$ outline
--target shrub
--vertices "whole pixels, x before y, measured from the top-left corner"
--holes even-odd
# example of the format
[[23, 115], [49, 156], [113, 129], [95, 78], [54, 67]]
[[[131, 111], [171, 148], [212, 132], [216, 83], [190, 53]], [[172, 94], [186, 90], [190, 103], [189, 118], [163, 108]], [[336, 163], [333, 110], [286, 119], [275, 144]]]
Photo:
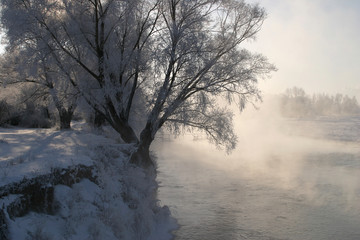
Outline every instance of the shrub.
[[0, 126], [2, 126], [7, 123], [8, 123], [11, 117], [11, 107], [5, 100], [1, 100], [0, 103]]
[[52, 125], [49, 114], [46, 108], [42, 106], [36, 106], [32, 103], [28, 102], [25, 108], [20, 116], [20, 119], [19, 126], [30, 128], [50, 128]]

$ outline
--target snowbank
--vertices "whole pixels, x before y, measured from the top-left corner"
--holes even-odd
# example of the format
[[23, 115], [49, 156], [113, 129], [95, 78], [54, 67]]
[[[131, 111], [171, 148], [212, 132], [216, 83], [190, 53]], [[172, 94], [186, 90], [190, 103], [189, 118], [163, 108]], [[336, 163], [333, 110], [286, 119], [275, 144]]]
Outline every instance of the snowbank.
[[[25, 178], [33, 178], [42, 174], [49, 174], [53, 169], [64, 168], [80, 164], [87, 166], [94, 166], [97, 182], [85, 178], [70, 186], [62, 185], [54, 185], [54, 214], [48, 214], [37, 212], [32, 212], [22, 217], [12, 219], [7, 215], [8, 228], [10, 239], [51, 239], [55, 240], [70, 239], [79, 240], [97, 239], [101, 240], [122, 239], [153, 239], [159, 240], [172, 238], [170, 231], [177, 227], [175, 220], [171, 217], [169, 209], [165, 206], [161, 207], [157, 199], [157, 184], [155, 180], [156, 176], [128, 163], [128, 156], [133, 150], [133, 145], [119, 144], [113, 139], [76, 127], [76, 130], [68, 131], [21, 129], [0, 129], [0, 186], [19, 181]], [[1, 198], [0, 203], [6, 213], [6, 207], [14, 196], [10, 196]]]

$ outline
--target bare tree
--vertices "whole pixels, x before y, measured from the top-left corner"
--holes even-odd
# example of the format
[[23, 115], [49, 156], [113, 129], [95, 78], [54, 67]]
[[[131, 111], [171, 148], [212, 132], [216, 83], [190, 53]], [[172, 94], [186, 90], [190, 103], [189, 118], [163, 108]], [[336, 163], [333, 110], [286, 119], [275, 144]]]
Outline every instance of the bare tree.
[[[266, 16], [265, 11], [257, 5], [250, 5], [238, 0], [99, 0], [72, 1], [68, 0], [2, 0], [2, 22], [7, 31], [10, 45], [20, 41], [41, 40], [41, 46], [49, 52], [59, 68], [68, 76], [67, 80], [74, 86], [97, 112], [104, 116], [125, 142], [136, 144], [138, 151], [133, 154], [132, 161], [145, 167], [154, 164], [149, 156], [149, 148], [159, 129], [165, 126], [176, 133], [185, 127], [195, 128], [204, 131], [215, 144], [229, 150], [235, 148], [236, 138], [232, 126], [232, 114], [225, 108], [218, 107], [215, 100], [222, 96], [229, 101], [237, 103], [241, 109], [249, 102], [260, 98], [260, 92], [257, 86], [257, 79], [276, 69], [262, 55], [251, 53], [241, 47], [243, 42], [254, 37], [259, 30]], [[133, 106], [134, 95], [141, 93], [146, 101], [147, 114], [145, 125], [139, 135], [136, 133], [129, 119], [136, 112]], [[72, 71], [72, 66], [77, 66], [77, 71]]]

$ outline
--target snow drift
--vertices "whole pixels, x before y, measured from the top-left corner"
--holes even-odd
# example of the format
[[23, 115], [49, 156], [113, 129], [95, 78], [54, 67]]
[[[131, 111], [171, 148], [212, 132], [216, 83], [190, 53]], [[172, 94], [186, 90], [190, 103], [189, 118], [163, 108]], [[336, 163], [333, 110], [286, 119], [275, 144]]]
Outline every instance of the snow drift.
[[177, 227], [175, 220], [171, 217], [169, 209], [165, 206], [161, 207], [157, 198], [157, 184], [155, 180], [156, 175], [128, 163], [129, 156], [134, 149], [132, 145], [119, 143], [114, 139], [104, 135], [96, 134], [86, 129], [74, 126], [76, 130], [68, 131], [17, 129], [0, 129], [0, 187], [4, 188], [10, 184], [51, 174], [56, 169], [63, 169], [78, 165], [93, 167], [92, 177], [77, 178], [72, 184], [56, 184], [46, 179], [42, 186], [53, 187], [51, 211], [32, 211], [21, 217], [10, 217], [7, 211], [9, 205], [20, 196], [13, 194], [9, 194], [1, 198], [0, 202], [7, 227], [7, 239], [74, 239], [78, 240], [85, 239], [153, 239], [160, 240], [171, 239], [171, 231]]

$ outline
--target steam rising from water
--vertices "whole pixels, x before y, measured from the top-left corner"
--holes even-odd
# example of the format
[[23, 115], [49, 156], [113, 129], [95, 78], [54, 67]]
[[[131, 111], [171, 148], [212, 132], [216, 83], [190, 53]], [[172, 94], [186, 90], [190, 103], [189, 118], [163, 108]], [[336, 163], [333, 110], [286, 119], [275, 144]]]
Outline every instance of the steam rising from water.
[[[222, 181], [220, 189], [229, 186], [235, 182], [236, 188], [247, 182], [252, 186], [258, 186], [259, 192], [254, 190], [254, 194], [260, 194], [266, 202], [267, 195], [278, 194], [276, 198], [280, 201], [282, 193], [293, 199], [288, 206], [298, 202], [308, 213], [310, 217], [295, 219], [306, 223], [323, 224], [322, 234], [334, 227], [330, 220], [339, 221], [336, 215], [342, 213], [351, 224], [346, 223], [339, 223], [337, 232], [345, 231], [354, 235], [342, 236], [343, 239], [352, 239], [352, 236], [360, 236], [360, 231], [356, 232], [357, 227], [351, 228], [350, 225], [360, 224], [360, 117], [346, 118], [321, 118], [314, 120], [292, 120], [280, 118], [277, 109], [272, 106], [278, 106], [270, 101], [258, 111], [249, 109], [234, 120], [239, 139], [237, 148], [229, 155], [209, 144], [203, 138], [194, 141], [194, 133], [175, 139], [170, 143], [158, 142], [155, 147], [159, 160], [160, 181], [165, 183], [172, 177], [179, 187], [176, 191], [181, 193], [187, 184], [199, 184], [198, 188], [213, 188], [214, 194], [223, 190], [215, 188], [216, 184], [209, 184], [208, 181]], [[260, 228], [265, 229], [270, 217], [275, 213], [280, 215], [272, 217], [277, 220], [284, 216], [275, 212], [284, 211], [296, 211], [292, 208], [287, 210], [275, 204], [268, 207], [268, 213], [264, 213], [255, 222]], [[294, 230], [296, 224], [292, 222], [285, 231], [275, 225], [273, 236], [289, 237], [289, 231]], [[303, 234], [289, 239], [330, 239], [330, 236], [321, 237], [320, 234], [310, 232], [308, 238]], [[166, 194], [167, 190], [160, 190], [160, 199], [165, 199], [165, 204], [175, 204]], [[318, 208], [327, 216], [322, 219], [318, 216], [311, 216], [312, 208]], [[212, 174], [220, 175], [214, 179], [208, 176]], [[255, 197], [254, 202], [263, 201]], [[250, 202], [248, 208], [254, 207]], [[196, 178], [192, 183], [191, 178]], [[229, 194], [224, 191], [223, 195]], [[262, 218], [264, 223], [260, 223]], [[263, 239], [259, 237], [253, 239]]]

